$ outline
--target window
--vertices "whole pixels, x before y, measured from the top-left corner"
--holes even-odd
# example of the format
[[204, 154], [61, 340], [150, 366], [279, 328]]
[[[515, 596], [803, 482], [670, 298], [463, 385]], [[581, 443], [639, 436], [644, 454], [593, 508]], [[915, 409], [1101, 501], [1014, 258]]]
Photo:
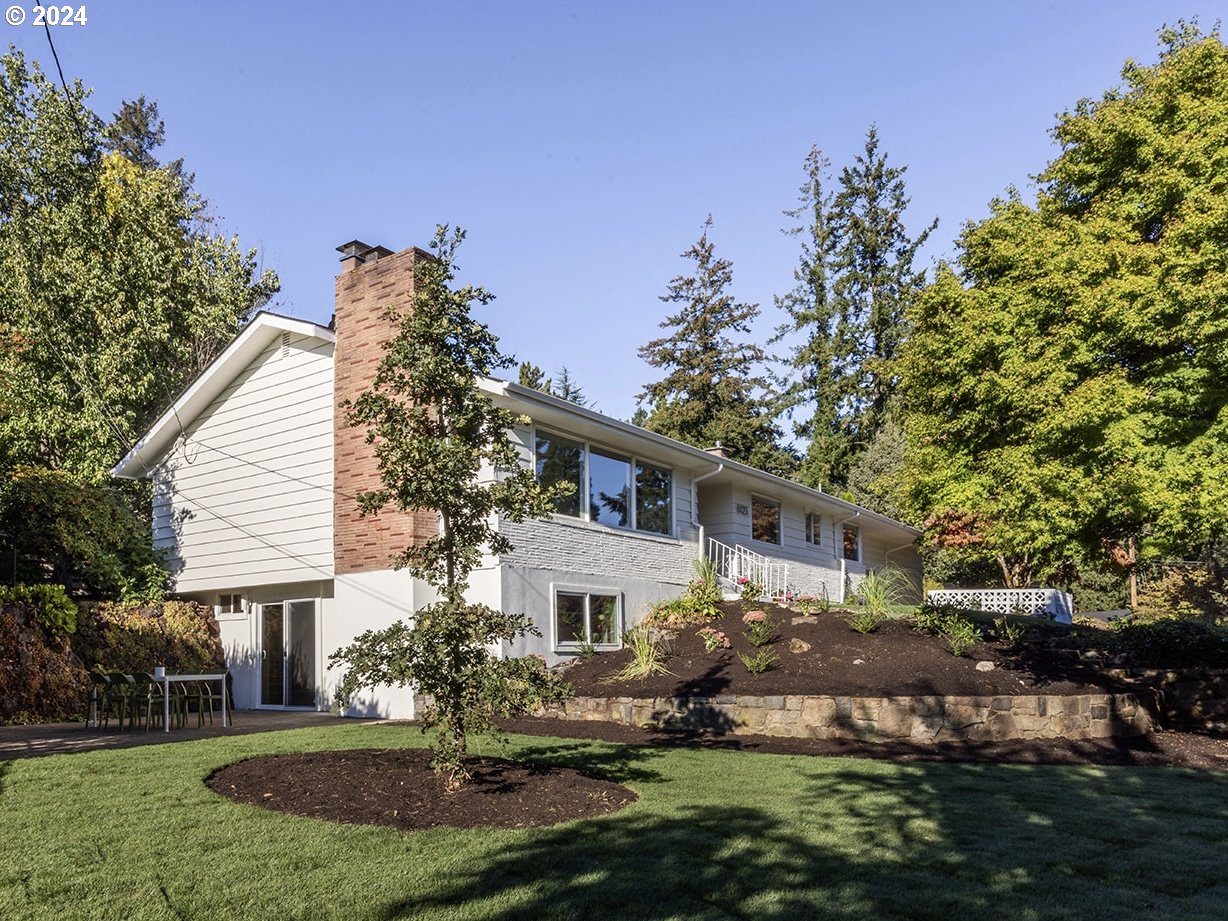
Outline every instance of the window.
[[588, 644], [601, 648], [618, 648], [620, 632], [620, 596], [615, 594], [604, 594], [593, 592], [557, 590], [555, 594], [555, 646], [560, 649], [578, 647]]
[[536, 475], [544, 485], [563, 482], [575, 484], [576, 490], [556, 503], [556, 513], [615, 527], [668, 535], [672, 532], [672, 471], [636, 459], [539, 431], [535, 441]]
[[580, 500], [584, 467], [583, 446], [554, 436], [539, 436], [536, 440], [536, 475], [541, 482], [548, 484], [564, 482], [572, 484], [575, 488], [568, 494], [557, 500], [555, 509], [559, 514], [580, 517]]
[[777, 544], [781, 544], [781, 523], [780, 504], [774, 501], [752, 496], [751, 516], [752, 532], [752, 538], [762, 542]]
[[219, 596], [217, 608], [217, 614], [222, 615], [241, 615], [245, 614], [245, 610], [242, 594], [223, 594]]
[[843, 524], [843, 555], [846, 560], [855, 561], [860, 560], [860, 549], [859, 528], [848, 524]]
[[630, 527], [631, 462], [629, 458], [620, 457], [595, 448], [589, 451], [589, 520], [614, 527]]
[[821, 546], [822, 519], [818, 513], [808, 512], [805, 517], [805, 539], [807, 543], [817, 546]]

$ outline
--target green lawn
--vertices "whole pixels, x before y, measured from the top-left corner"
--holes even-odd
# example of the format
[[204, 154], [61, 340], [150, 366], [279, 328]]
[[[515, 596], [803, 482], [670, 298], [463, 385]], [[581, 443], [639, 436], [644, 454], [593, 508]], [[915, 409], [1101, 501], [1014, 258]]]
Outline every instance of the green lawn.
[[270, 752], [421, 743], [416, 729], [355, 724], [0, 763], [0, 918], [239, 918], [592, 919], [596, 918], [883, 919], [1215, 919], [1228, 917], [1224, 846], [1228, 839], [1228, 776], [1172, 769], [930, 765], [619, 746], [565, 740], [517, 738], [509, 753], [577, 766], [627, 783], [640, 793], [640, 801], [614, 816], [528, 831], [448, 830], [408, 834], [377, 828], [326, 824], [238, 805], [212, 794], [200, 781], [211, 769], [244, 756]]

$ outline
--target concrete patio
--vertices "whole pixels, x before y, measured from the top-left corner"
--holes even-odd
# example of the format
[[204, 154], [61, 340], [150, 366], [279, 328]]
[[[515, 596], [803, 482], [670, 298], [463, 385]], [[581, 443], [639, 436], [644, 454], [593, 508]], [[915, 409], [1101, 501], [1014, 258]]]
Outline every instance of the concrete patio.
[[[156, 744], [168, 744], [207, 738], [330, 725], [340, 722], [341, 718], [328, 713], [310, 711], [240, 710], [235, 715], [235, 725], [222, 728], [219, 718], [212, 726], [173, 729], [169, 734], [157, 728], [148, 732], [143, 729], [87, 729], [82, 722], [44, 724], [0, 727], [0, 760], [86, 751], [107, 748], [120, 748]], [[361, 722], [347, 718], [346, 723]]]

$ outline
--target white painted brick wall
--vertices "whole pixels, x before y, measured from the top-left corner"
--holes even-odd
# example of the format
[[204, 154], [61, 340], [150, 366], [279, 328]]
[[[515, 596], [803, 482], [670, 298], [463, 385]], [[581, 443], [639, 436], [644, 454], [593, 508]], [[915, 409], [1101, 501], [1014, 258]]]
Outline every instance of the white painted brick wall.
[[[835, 568], [800, 563], [789, 560], [788, 565], [788, 590], [800, 595], [807, 594], [822, 598], [825, 586], [827, 596], [833, 603], [839, 601], [841, 589], [841, 576], [837, 561]], [[854, 582], [860, 581], [860, 570], [853, 577]]]
[[701, 555], [697, 535], [690, 539], [670, 539], [617, 531], [584, 523], [556, 519], [500, 523], [500, 532], [512, 542], [514, 550], [502, 557], [503, 562], [514, 567], [584, 573], [626, 579], [686, 586], [694, 577], [694, 562]]

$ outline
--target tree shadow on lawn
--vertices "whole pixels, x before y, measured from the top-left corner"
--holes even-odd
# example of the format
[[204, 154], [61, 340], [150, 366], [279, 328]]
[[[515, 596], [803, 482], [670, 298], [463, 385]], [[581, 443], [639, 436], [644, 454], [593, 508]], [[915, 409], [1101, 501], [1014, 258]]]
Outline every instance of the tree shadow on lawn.
[[[782, 774], [796, 782], [792, 795], [757, 789], [755, 769], [730, 762], [727, 797], [707, 804], [713, 792], [672, 782], [666, 790], [646, 790], [646, 801], [602, 819], [540, 829], [435, 879], [434, 892], [387, 904], [382, 917], [401, 918], [436, 912], [489, 919], [748, 918], [770, 921], [798, 918], [1027, 919], [1159, 918], [1165, 921], [1218, 921], [1228, 915], [1228, 885], [1222, 871], [1222, 842], [1228, 839], [1228, 776], [1168, 769], [883, 763], [797, 760]], [[561, 746], [554, 753], [577, 767], [585, 759]]]

